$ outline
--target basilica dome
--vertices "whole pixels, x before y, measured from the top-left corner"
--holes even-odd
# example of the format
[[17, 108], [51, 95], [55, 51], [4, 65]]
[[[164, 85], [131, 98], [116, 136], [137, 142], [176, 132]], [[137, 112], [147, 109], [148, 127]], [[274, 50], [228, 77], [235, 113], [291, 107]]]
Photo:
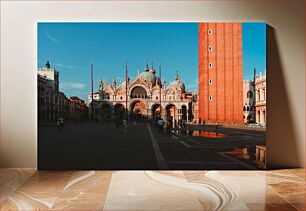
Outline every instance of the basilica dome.
[[147, 64], [144, 72], [141, 72], [139, 75], [139, 79], [143, 82], [151, 82], [153, 86], [157, 83], [156, 82], [157, 77], [155, 75], [155, 71], [153, 67], [149, 70], [148, 64]]
[[151, 72], [142, 72], [141, 74], [140, 72], [139, 78], [140, 80], [145, 81], [150, 81], [154, 84], [155, 84], [156, 78], [155, 74]]
[[170, 86], [176, 89], [176, 90], [180, 90], [185, 91], [185, 85], [180, 79], [178, 74], [177, 72], [175, 80], [170, 83]]

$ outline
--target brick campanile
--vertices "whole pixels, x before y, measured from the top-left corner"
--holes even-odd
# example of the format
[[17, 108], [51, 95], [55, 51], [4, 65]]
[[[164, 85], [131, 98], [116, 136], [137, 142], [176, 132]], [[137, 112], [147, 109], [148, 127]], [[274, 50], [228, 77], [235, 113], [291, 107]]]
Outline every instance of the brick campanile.
[[242, 23], [199, 23], [199, 47], [199, 71], [198, 69], [199, 79], [199, 107], [198, 116], [202, 121], [213, 122], [243, 123], [243, 88], [242, 65]]

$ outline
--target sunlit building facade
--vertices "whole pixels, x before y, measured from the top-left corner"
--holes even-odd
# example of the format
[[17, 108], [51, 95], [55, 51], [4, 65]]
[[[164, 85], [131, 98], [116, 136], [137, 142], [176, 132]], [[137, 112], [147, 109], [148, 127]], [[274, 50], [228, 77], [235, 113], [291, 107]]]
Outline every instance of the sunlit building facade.
[[167, 87], [165, 80], [161, 81], [154, 68], [154, 67], [149, 68], [147, 63], [143, 72], [138, 71], [134, 79], [128, 78], [127, 82], [125, 81], [118, 83], [114, 76], [113, 82], [99, 80], [99, 92], [89, 93], [88, 99], [89, 103], [89, 111], [91, 112], [91, 116], [99, 120], [109, 120], [114, 117], [119, 116], [123, 119], [127, 110], [128, 118], [133, 119], [145, 118], [152, 119], [159, 117], [174, 123], [180, 120], [192, 121], [194, 118], [194, 110], [195, 106], [193, 104], [196, 100], [196, 93], [187, 91], [183, 82], [178, 73], [176, 75]]
[[199, 95], [199, 104], [198, 102], [199, 112], [198, 117], [200, 121], [209, 123], [243, 123], [243, 112], [241, 108], [243, 101], [243, 89], [242, 66], [242, 23], [199, 23]]
[[261, 74], [260, 72], [260, 74], [256, 76], [255, 81], [256, 103], [256, 122], [259, 124], [266, 125], [266, 74]]
[[59, 91], [59, 72], [55, 68], [51, 68], [49, 62], [46, 62], [45, 67], [37, 69], [37, 81], [38, 81], [37, 85], [38, 89], [37, 88], [38, 94], [38, 121], [39, 123], [51, 121], [54, 121], [61, 116], [64, 115], [65, 105], [65, 95]]
[[38, 119], [38, 124], [43, 125], [53, 123], [59, 118], [62, 117], [66, 120], [84, 120], [88, 119], [88, 108], [86, 103], [82, 100], [75, 96], [67, 98], [65, 94], [59, 90], [59, 73], [56, 69], [51, 67], [47, 60], [45, 67], [37, 69], [37, 85]]
[[244, 80], [243, 83], [243, 118], [245, 123], [250, 123], [255, 122], [255, 85], [253, 80]]

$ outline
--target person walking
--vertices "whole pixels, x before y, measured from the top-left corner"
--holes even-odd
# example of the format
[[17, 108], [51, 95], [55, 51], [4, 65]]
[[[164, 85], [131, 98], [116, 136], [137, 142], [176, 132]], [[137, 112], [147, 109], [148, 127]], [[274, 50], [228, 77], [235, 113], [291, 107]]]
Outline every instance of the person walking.
[[59, 130], [63, 131], [64, 129], [64, 118], [62, 117], [61, 116], [58, 120]]
[[159, 127], [159, 134], [162, 134], [163, 133], [163, 129], [164, 121], [163, 119], [159, 119], [157, 122], [157, 123]]
[[171, 124], [168, 120], [167, 125], [167, 133], [170, 134], [171, 134]]
[[127, 120], [125, 119], [122, 120], [123, 126], [126, 130], [128, 126], [127, 125]]

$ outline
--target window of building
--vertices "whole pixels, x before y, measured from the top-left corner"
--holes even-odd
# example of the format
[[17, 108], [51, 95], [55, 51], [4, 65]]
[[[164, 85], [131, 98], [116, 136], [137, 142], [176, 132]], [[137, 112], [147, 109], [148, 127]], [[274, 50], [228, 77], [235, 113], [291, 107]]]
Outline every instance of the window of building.
[[123, 99], [121, 95], [120, 100], [122, 100]]
[[211, 101], [212, 100], [212, 96], [209, 96], [209, 100]]
[[243, 111], [246, 111], [246, 107], [244, 105], [243, 107]]
[[263, 114], [263, 123], [266, 123], [266, 111], [264, 109]]
[[253, 92], [252, 91], [248, 91], [247, 94], [247, 98], [253, 98]]
[[260, 90], [257, 90], [257, 94], [256, 97], [257, 99], [255, 100], [260, 101]]
[[263, 89], [263, 99], [265, 102], [266, 98], [265, 93], [265, 89]]
[[212, 63], [209, 63], [209, 68], [212, 68]]
[[209, 83], [210, 84], [212, 84], [212, 80], [210, 78]]
[[249, 106], [247, 106], [247, 111], [249, 111]]
[[131, 92], [131, 97], [134, 98], [145, 98], [147, 97], [147, 93], [145, 89], [143, 87], [139, 86], [138, 86], [134, 88], [133, 88]]
[[212, 51], [212, 46], [209, 46], [208, 49], [208, 51]]
[[213, 32], [210, 28], [208, 31], [208, 35], [212, 35]]
[[158, 97], [156, 95], [156, 100], [158, 100]]

